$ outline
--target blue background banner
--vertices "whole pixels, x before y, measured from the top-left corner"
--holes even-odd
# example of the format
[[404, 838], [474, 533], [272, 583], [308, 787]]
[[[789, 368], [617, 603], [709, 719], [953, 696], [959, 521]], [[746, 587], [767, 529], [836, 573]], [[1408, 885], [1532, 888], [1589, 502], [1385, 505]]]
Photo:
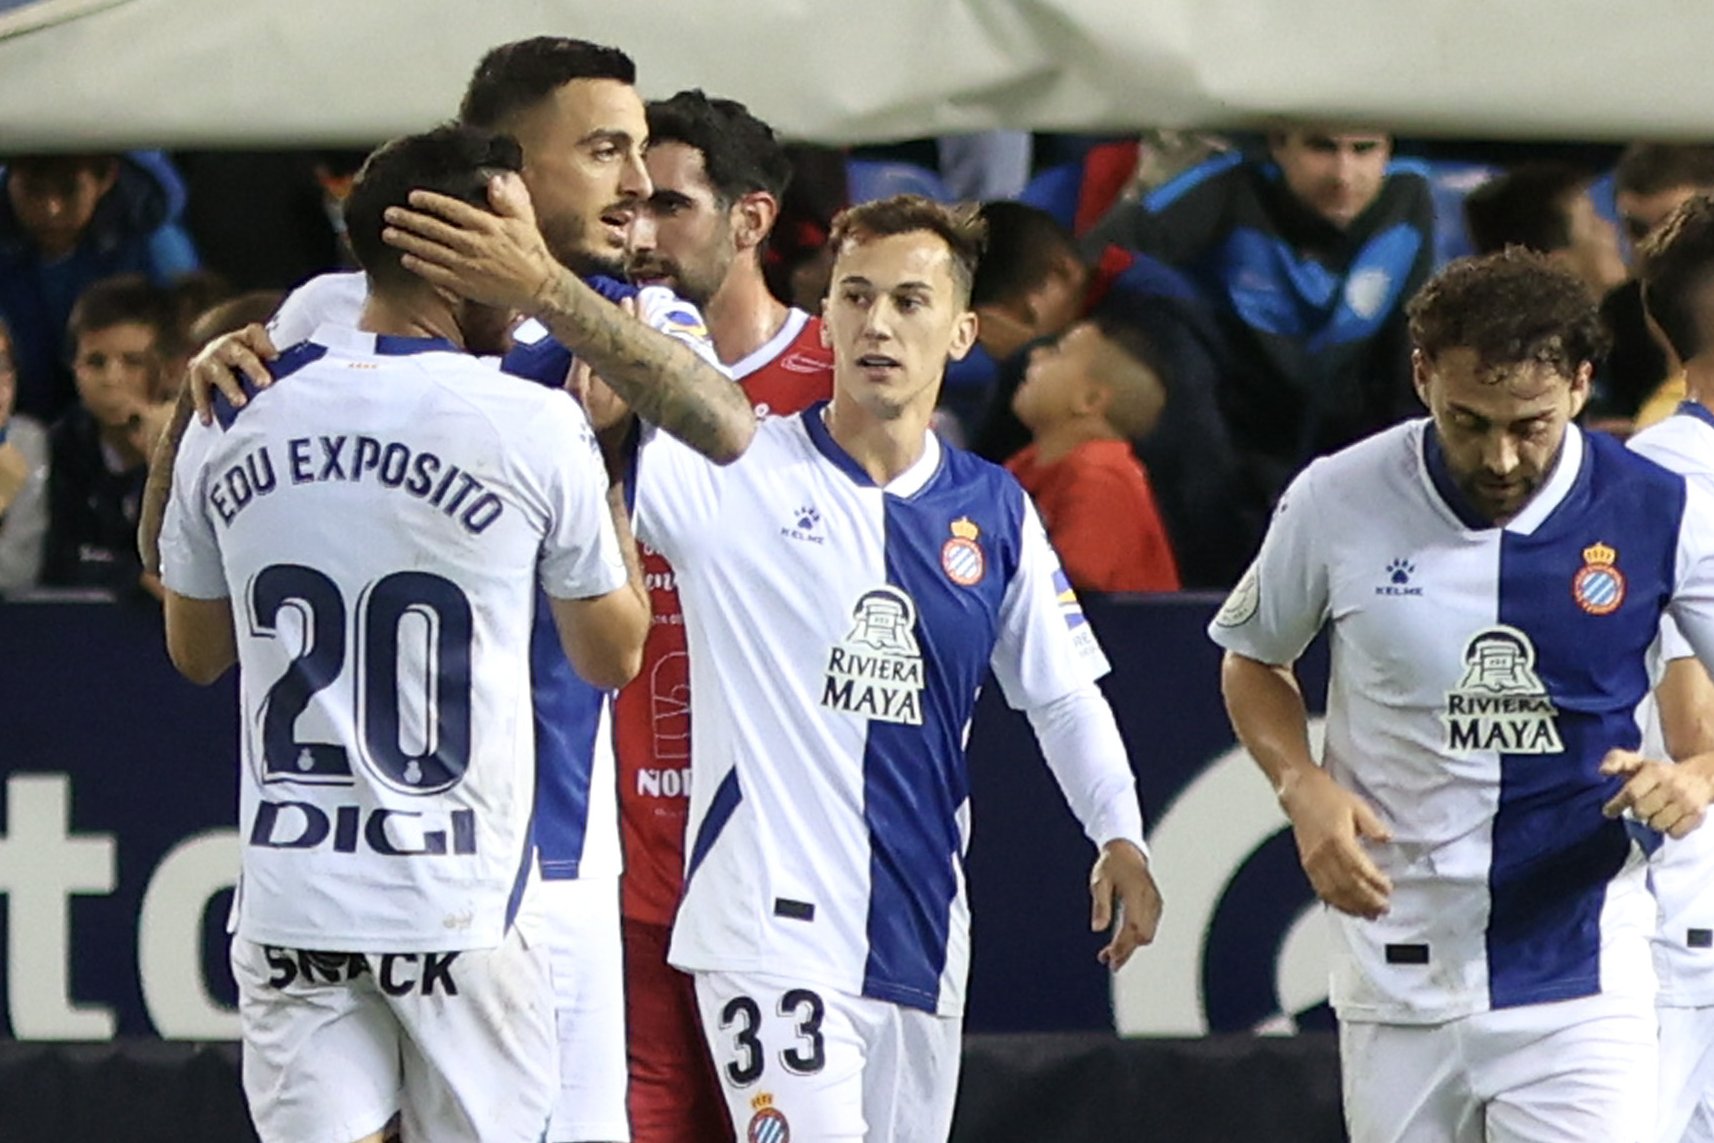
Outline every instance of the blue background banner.
[[[1104, 940], [1089, 931], [1088, 871], [1093, 854], [1040, 757], [1026, 722], [990, 686], [979, 705], [970, 742], [973, 836], [968, 870], [974, 920], [970, 1032], [1100, 1030], [1183, 1035], [1246, 1030], [1288, 1031], [1327, 1024], [1321, 921], [1266, 783], [1235, 747], [1218, 692], [1219, 653], [1202, 632], [1219, 600], [1185, 596], [1085, 602], [1115, 670], [1103, 684], [1132, 750], [1167, 908], [1159, 941], [1113, 978], [1094, 959]], [[0, 917], [0, 1031], [20, 1040], [106, 1040], [120, 1035], [213, 1040], [236, 1035], [235, 990], [226, 964], [224, 924], [237, 866], [234, 679], [201, 690], [180, 679], [165, 658], [158, 615], [144, 609], [86, 603], [13, 603], [0, 606], [0, 883], [6, 906]], [[1313, 708], [1325, 689], [1325, 655], [1316, 649], [1300, 669]]]

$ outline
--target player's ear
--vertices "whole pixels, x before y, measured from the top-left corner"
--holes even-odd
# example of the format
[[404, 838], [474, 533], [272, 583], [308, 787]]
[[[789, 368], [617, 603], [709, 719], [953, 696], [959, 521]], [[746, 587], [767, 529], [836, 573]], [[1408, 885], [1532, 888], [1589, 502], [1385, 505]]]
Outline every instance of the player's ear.
[[950, 360], [957, 361], [962, 360], [970, 351], [976, 341], [979, 323], [976, 313], [970, 310], [963, 310], [955, 319], [952, 331], [952, 338], [948, 353]]
[[1583, 409], [1589, 397], [1592, 383], [1593, 363], [1586, 361], [1580, 363], [1570, 382], [1571, 394], [1571, 403], [1570, 418], [1575, 419]]
[[778, 216], [779, 204], [773, 195], [765, 191], [753, 191], [742, 196], [734, 203], [733, 210], [734, 237], [740, 250], [747, 250], [759, 247], [767, 240]]
[[1413, 349], [1411, 358], [1413, 386], [1424, 408], [1433, 408], [1429, 399], [1429, 386], [1430, 368], [1428, 360], [1420, 349]]

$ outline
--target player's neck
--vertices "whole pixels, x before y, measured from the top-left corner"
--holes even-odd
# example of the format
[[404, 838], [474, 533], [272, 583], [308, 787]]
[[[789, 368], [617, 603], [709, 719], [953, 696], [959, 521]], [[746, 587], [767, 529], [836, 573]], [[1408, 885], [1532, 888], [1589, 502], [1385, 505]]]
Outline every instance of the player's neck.
[[745, 359], [762, 347], [778, 333], [787, 318], [787, 307], [776, 299], [767, 288], [759, 267], [752, 256], [742, 256], [731, 268], [720, 288], [709, 301], [704, 314], [717, 355], [723, 364], [732, 365]]
[[1088, 417], [1070, 417], [1036, 431], [1033, 437], [1038, 463], [1049, 464], [1062, 460], [1083, 444], [1093, 441], [1123, 439], [1101, 416]]
[[360, 330], [385, 336], [443, 339], [462, 349], [464, 345], [464, 336], [450, 305], [437, 293], [420, 294], [405, 298], [386, 296], [371, 290], [357, 324]]
[[1686, 398], [1714, 410], [1714, 359], [1699, 357], [1684, 367], [1684, 373]]
[[905, 472], [921, 458], [926, 448], [926, 437], [933, 412], [932, 402], [907, 409], [896, 418], [883, 418], [875, 415], [837, 389], [825, 413], [825, 422], [832, 438], [878, 485], [885, 486]]

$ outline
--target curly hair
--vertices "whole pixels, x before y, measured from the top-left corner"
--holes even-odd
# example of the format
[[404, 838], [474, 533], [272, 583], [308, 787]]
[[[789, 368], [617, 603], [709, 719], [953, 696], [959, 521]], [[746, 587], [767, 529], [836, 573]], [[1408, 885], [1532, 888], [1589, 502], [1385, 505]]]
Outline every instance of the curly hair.
[[840, 212], [833, 220], [828, 244], [837, 254], [847, 243], [923, 231], [934, 234], [946, 243], [952, 258], [952, 273], [962, 301], [968, 301], [977, 264], [986, 247], [987, 228], [977, 206], [971, 204], [945, 205], [920, 195], [902, 194], [853, 206]]
[[1636, 273], [1641, 284], [1645, 312], [1656, 323], [1681, 363], [1697, 358], [1708, 348], [1709, 332], [1705, 318], [1707, 288], [1714, 279], [1714, 197], [1698, 196], [1683, 202], [1637, 250]]
[[1528, 363], [1546, 364], [1565, 377], [1574, 376], [1582, 365], [1597, 363], [1609, 346], [1609, 337], [1586, 285], [1542, 255], [1512, 246], [1500, 252], [1455, 260], [1436, 274], [1408, 304], [1409, 334], [1416, 348], [1431, 361], [1451, 349], [1471, 349], [1486, 373]]

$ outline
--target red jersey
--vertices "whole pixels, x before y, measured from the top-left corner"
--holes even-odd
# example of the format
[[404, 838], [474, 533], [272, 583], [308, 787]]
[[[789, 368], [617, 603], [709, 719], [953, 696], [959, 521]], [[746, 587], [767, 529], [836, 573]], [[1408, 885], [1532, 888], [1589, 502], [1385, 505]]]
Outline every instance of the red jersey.
[[1082, 443], [1057, 462], [1041, 464], [1034, 444], [1010, 458], [1005, 464], [1035, 501], [1050, 539], [1073, 586], [1080, 590], [1107, 592], [1177, 591], [1181, 584], [1171, 547], [1145, 470], [1124, 440], [1093, 440]]
[[[691, 758], [688, 650], [673, 570], [663, 557], [643, 544], [643, 572], [654, 612], [639, 675], [619, 693], [615, 706], [615, 728], [620, 787], [620, 816], [626, 864], [622, 878], [622, 912], [627, 917], [663, 926], [671, 923], [681, 894]], [[833, 355], [820, 341], [821, 320], [793, 308], [779, 332], [763, 346], [731, 368], [759, 415], [790, 415], [832, 395]]]

